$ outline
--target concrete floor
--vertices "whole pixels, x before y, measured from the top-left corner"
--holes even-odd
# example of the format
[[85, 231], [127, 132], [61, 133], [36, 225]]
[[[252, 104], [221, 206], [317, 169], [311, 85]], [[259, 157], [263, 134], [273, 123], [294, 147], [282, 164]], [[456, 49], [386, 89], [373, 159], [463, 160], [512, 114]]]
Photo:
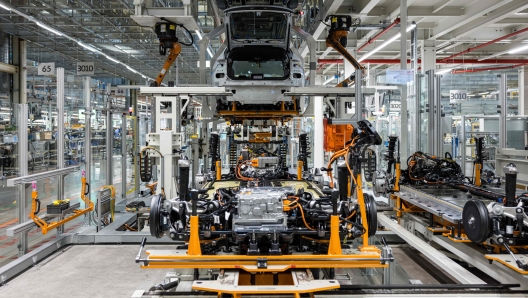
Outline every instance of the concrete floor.
[[[139, 265], [134, 260], [140, 245], [75, 245], [58, 252], [0, 288], [0, 297], [32, 298], [37, 297], [74, 297], [78, 298], [87, 297], [130, 297], [136, 289], [148, 289], [156, 283], [162, 283], [168, 270], [147, 269], [140, 269]], [[164, 247], [159, 249], [170, 249], [171, 247]]]
[[[6, 187], [6, 179], [0, 180], [0, 266], [3, 266], [17, 258], [17, 250], [18, 238], [6, 236], [6, 229], [18, 224], [17, 209], [16, 200], [18, 196], [18, 187]], [[38, 180], [37, 185], [38, 194], [42, 205], [41, 214], [45, 213], [45, 206], [57, 198], [57, 179], [53, 179]], [[72, 205], [81, 201], [80, 197], [81, 183], [81, 171], [65, 176], [65, 198], [70, 198]], [[106, 173], [106, 169], [104, 166], [105, 159], [101, 161], [97, 161], [101, 165], [98, 169], [92, 164], [91, 200], [96, 202], [97, 197], [96, 190], [105, 185]], [[30, 251], [55, 238], [56, 233], [54, 230], [43, 236], [40, 229], [33, 229], [28, 233], [29, 245]], [[118, 193], [116, 196], [118, 203], [121, 199], [121, 165], [120, 158], [116, 157], [114, 169], [114, 185]], [[80, 217], [66, 224], [65, 228], [66, 232], [71, 232], [84, 225], [84, 217]], [[127, 168], [127, 190], [133, 189], [132, 169], [128, 163]], [[29, 214], [31, 206], [31, 187], [26, 188], [26, 214]], [[127, 194], [127, 198], [133, 198], [134, 192]], [[80, 164], [81, 170], [84, 170], [84, 165]], [[85, 205], [82, 202], [81, 207]]]
[[[135, 290], [147, 290], [155, 284], [162, 283], [169, 269], [142, 269], [134, 260], [140, 245], [78, 245], [68, 247], [59, 251], [14, 279], [10, 281], [0, 288], [0, 297], [32, 298], [37, 297], [131, 297]], [[410, 279], [419, 280], [424, 284], [436, 284], [441, 283], [407, 257], [401, 248], [393, 248], [397, 263], [393, 278], [393, 284], [408, 284]], [[381, 271], [374, 270], [367, 274], [366, 270], [356, 269], [346, 270], [338, 268], [336, 278], [343, 284], [381, 284]], [[178, 291], [190, 291], [190, 282], [182, 282], [178, 287]], [[164, 246], [160, 245], [149, 249], [174, 249], [174, 246]], [[192, 278], [191, 272], [186, 272], [182, 280]], [[348, 271], [349, 278], [345, 277]]]

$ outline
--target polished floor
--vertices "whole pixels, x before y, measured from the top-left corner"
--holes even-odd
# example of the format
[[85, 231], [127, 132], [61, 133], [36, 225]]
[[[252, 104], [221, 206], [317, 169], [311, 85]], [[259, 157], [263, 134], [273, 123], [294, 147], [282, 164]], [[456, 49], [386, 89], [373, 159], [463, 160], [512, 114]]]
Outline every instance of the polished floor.
[[[47, 297], [131, 297], [136, 290], [147, 290], [155, 284], [163, 283], [164, 278], [169, 269], [142, 269], [134, 260], [138, 251], [139, 245], [77, 245], [64, 248], [11, 281], [0, 287], [0, 297], [16, 297], [20, 298]], [[437, 284], [441, 282], [423, 269], [423, 265], [418, 264], [406, 255], [415, 251], [409, 248], [395, 248], [394, 252], [396, 259], [393, 283], [398, 284], [409, 284], [412, 279], [414, 283]], [[335, 278], [344, 284], [381, 284], [382, 270], [371, 269], [368, 271], [359, 269], [337, 269]], [[188, 281], [192, 279], [192, 270], [183, 271], [180, 279]], [[182, 282], [176, 290], [190, 291], [190, 282]], [[159, 245], [148, 249], [174, 249], [174, 246]]]
[[[7, 179], [0, 180], [0, 267], [8, 263], [17, 258], [17, 253], [18, 237], [6, 237], [6, 230], [11, 227], [18, 224], [18, 208], [17, 204], [18, 192], [18, 187], [7, 187]], [[44, 179], [46, 180], [37, 181], [37, 190], [42, 207], [39, 214], [45, 214], [45, 206], [57, 198], [57, 178]], [[65, 178], [65, 198], [70, 199], [71, 205], [81, 201], [80, 195], [81, 189], [81, 171], [66, 175]], [[91, 200], [95, 203], [97, 198], [95, 190], [99, 189], [105, 185], [106, 175], [105, 160], [96, 160], [92, 165]], [[50, 241], [56, 237], [56, 231], [52, 230], [45, 235], [42, 234], [40, 229], [34, 228], [28, 234], [29, 243], [28, 247], [30, 251]], [[114, 160], [113, 179], [117, 192], [116, 198], [118, 203], [121, 199], [121, 156], [114, 156]], [[65, 225], [65, 232], [73, 232], [78, 228], [88, 224], [88, 220], [83, 217], [78, 217]], [[127, 198], [134, 197], [133, 171], [129, 161], [127, 164]], [[26, 209], [25, 214], [29, 214], [31, 206], [31, 187], [28, 185], [26, 189]], [[81, 163], [81, 170], [85, 168]]]

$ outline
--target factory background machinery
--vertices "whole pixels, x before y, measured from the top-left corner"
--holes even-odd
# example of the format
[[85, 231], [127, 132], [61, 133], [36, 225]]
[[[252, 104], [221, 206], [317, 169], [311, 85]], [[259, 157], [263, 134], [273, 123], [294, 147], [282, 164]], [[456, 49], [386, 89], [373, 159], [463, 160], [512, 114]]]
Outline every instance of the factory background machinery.
[[432, 296], [525, 297], [528, 293], [528, 191], [526, 93], [524, 26], [528, 3], [518, 0], [348, 1], [244, 0], [170, 1], [130, 0], [108, 1], [10, 1], [2, 1], [0, 85], [0, 212], [5, 215], [0, 224], [0, 296], [28, 296], [225, 297]]

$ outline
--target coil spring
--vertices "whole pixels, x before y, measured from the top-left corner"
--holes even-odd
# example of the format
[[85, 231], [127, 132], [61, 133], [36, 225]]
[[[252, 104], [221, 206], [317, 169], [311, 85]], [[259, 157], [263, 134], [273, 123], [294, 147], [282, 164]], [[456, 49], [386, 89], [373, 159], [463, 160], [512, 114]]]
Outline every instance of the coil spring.
[[147, 151], [146, 153], [145, 151], [145, 155], [140, 157], [140, 177], [142, 182], [150, 182], [152, 178], [152, 171], [150, 162], [150, 158]]
[[[286, 141], [284, 143], [279, 146], [281, 146], [280, 151], [280, 152], [282, 159], [282, 163], [281, 165], [284, 169], [286, 166], [286, 161], [288, 149], [288, 145]], [[286, 139], [285, 137], [284, 139]]]
[[215, 171], [216, 165], [216, 161], [220, 160], [219, 139], [219, 134], [215, 133], [212, 133], [210, 137], [209, 143], [210, 145], [209, 150], [211, 158], [211, 171]]
[[233, 136], [230, 136], [230, 168], [233, 173], [237, 165], [237, 149], [235, 141]]
[[303, 161], [303, 167], [304, 171], [308, 171], [308, 157], [312, 153], [308, 151], [308, 147], [310, 144], [308, 136], [308, 134], [304, 132], [299, 134], [299, 151], [298, 160]]

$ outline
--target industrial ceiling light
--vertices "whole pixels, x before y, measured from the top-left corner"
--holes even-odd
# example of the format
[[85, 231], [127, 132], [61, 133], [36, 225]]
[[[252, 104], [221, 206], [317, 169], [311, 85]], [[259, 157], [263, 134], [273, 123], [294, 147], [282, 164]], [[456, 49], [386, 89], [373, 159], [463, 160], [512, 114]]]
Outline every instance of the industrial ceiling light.
[[94, 48], [83, 43], [79, 41], [77, 43], [84, 48], [93, 52], [97, 52], [98, 51]]
[[[359, 62], [363, 61], [364, 60], [372, 55], [385, 47], [396, 40], [401, 37], [401, 32], [391, 38], [387, 40], [379, 46], [362, 56], [358, 61]], [[406, 32], [408, 32], [412, 30], [416, 27], [416, 24], [414, 22], [409, 26], [407, 27]]]
[[127, 65], [126, 68], [135, 73], [138, 73], [136, 70]]
[[442, 74], [447, 73], [453, 70], [451, 69], [453, 68], [449, 68], [447, 69], [442, 69], [437, 71], [436, 74]]
[[325, 85], [326, 85], [333, 81], [335, 79], [333, 76], [327, 80], [322, 84]]
[[527, 50], [528, 50], [528, 45], [524, 46], [523, 46], [512, 50], [507, 53], [512, 54], [513, 54]]
[[121, 62], [116, 59], [114, 59], [114, 58], [107, 55], [105, 55], [106, 58], [115, 63], [121, 64]]
[[196, 35], [198, 36], [201, 41], [202, 37], [199, 31], [197, 30], [195, 30]]
[[[0, 2], [0, 8], [10, 11], [19, 15], [38, 25], [38, 26], [51, 32], [56, 35], [66, 37], [72, 41], [76, 42], [82, 47], [92, 52], [101, 54], [111, 61], [115, 63], [121, 64], [123, 63], [105, 54], [101, 51], [93, 47], [88, 45], [77, 39], [55, 29], [45, 24], [38, 21], [34, 18], [16, 9], [12, 9], [2, 2]], [[135, 73], [139, 73], [144, 77], [153, 80], [153, 79], [142, 74], [128, 66], [126, 68]], [[121, 50], [124, 51], [117, 46], [116, 47]]]
[[8, 11], [11, 11], [11, 8], [5, 5], [0, 3], [0, 7]]
[[208, 48], [207, 47], [207, 51], [212, 58], [213, 56], [213, 55], [210, 49]]
[[58, 31], [40, 22], [36, 22], [36, 24], [40, 27], [49, 31], [56, 35], [60, 36], [64, 36], [64, 33]]

